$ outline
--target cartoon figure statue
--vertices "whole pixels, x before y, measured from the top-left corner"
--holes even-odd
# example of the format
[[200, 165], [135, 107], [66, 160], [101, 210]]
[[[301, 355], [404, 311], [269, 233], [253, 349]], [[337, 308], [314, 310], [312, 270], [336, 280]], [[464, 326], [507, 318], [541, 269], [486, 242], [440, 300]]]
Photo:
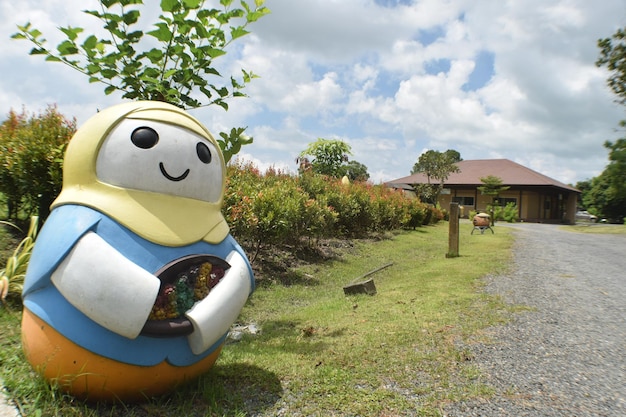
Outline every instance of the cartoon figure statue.
[[99, 112], [80, 128], [70, 142], [64, 160], [63, 187], [37, 240], [28, 269], [23, 292], [24, 308], [22, 326], [23, 348], [30, 363], [47, 379], [74, 395], [92, 400], [136, 400], [165, 393], [207, 371], [216, 361], [229, 329], [254, 288], [253, 274], [244, 252], [231, 235], [221, 211], [225, 182], [225, 163], [218, 144], [202, 124], [181, 109], [162, 102], [139, 101], [118, 105]]

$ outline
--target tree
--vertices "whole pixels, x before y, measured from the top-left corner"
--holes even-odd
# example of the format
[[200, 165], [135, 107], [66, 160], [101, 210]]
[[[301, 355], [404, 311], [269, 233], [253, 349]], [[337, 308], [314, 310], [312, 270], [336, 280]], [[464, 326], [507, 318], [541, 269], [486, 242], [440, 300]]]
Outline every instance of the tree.
[[369, 180], [370, 176], [365, 165], [357, 161], [348, 161], [348, 162], [340, 167], [339, 174], [341, 177], [346, 176], [348, 177], [350, 181], [359, 181], [363, 182]]
[[342, 166], [348, 162], [348, 157], [352, 154], [350, 145], [340, 140], [331, 140], [319, 138], [314, 142], [309, 144], [307, 148], [301, 152], [296, 160], [300, 167], [299, 169], [301, 173], [310, 170], [319, 174], [335, 177], [343, 176]]
[[626, 104], [626, 29], [619, 28], [610, 38], [605, 38], [598, 40], [598, 46], [601, 50], [600, 55], [596, 62], [597, 67], [606, 66], [611, 73], [607, 80], [607, 84], [618, 97], [620, 103]]
[[504, 191], [508, 190], [511, 186], [503, 186], [503, 182], [501, 178], [493, 175], [489, 175], [486, 177], [479, 178], [484, 185], [476, 188], [482, 193], [480, 194], [491, 196], [495, 199], [498, 198], [499, 194]]
[[[442, 152], [432, 150], [428, 150], [420, 156], [418, 160], [414, 165], [411, 174], [420, 173], [424, 173], [427, 178], [427, 184], [422, 184], [416, 187], [416, 191], [422, 200], [434, 204], [438, 201], [439, 196], [449, 175], [460, 171], [455, 163], [461, 161], [460, 153], [454, 150], [449, 150]], [[431, 179], [437, 183], [431, 184]]]
[[7, 119], [0, 126], [0, 190], [7, 200], [9, 219], [18, 220], [19, 212], [22, 207], [27, 211], [37, 211], [39, 217], [43, 222], [49, 213], [49, 206], [62, 188], [62, 158], [67, 144], [76, 130], [76, 120], [69, 120], [59, 113], [55, 106], [50, 106], [42, 114], [32, 115], [23, 110], [20, 115], [11, 110]]
[[492, 197], [492, 209], [491, 218], [492, 226], [495, 222], [495, 219], [493, 207], [499, 205], [498, 199], [501, 192], [508, 190], [511, 186], [504, 186], [501, 178], [493, 175], [487, 175], [489, 176], [480, 178], [481, 182], [485, 185], [476, 188], [481, 192], [482, 195], [487, 195]]
[[[599, 178], [592, 180], [592, 187], [587, 196], [587, 204], [594, 207], [603, 215], [614, 221], [623, 222], [626, 214], [626, 139], [622, 138], [614, 142], [607, 141], [603, 144], [609, 151], [609, 163]], [[609, 38], [600, 39], [597, 44], [600, 49], [600, 55], [595, 64], [600, 67], [606, 66], [610, 73], [607, 84], [618, 97], [618, 102], [626, 105], [626, 29], [619, 29]], [[620, 127], [626, 126], [626, 120], [621, 120]], [[598, 200], [593, 200], [594, 196]]]
[[620, 139], [614, 142], [606, 141], [604, 145], [609, 151], [609, 163], [606, 168], [605, 172], [610, 182], [616, 193], [626, 196], [626, 139]]
[[[221, 10], [205, 7], [205, 0], [160, 0], [161, 13], [149, 32], [138, 29], [141, 13], [142, 0], [100, 0], [101, 10], [86, 10], [85, 13], [99, 19], [108, 35], [105, 39], [92, 34], [83, 35], [84, 29], [79, 27], [60, 27], [66, 39], [56, 46], [56, 50], [46, 48], [42, 32], [27, 23], [18, 27], [19, 31], [13, 35], [13, 39], [25, 39], [36, 45], [29, 54], [45, 56], [47, 61], [60, 62], [87, 76], [90, 83], [99, 82], [105, 85], [104, 93], [108, 95], [116, 91], [122, 92], [122, 97], [134, 100], [155, 100], [168, 102], [185, 109], [217, 105], [228, 111], [227, 99], [245, 96], [242, 90], [257, 75], [243, 69], [241, 78], [230, 77], [229, 81], [216, 84], [208, 80], [222, 78], [214, 63], [215, 59], [226, 54], [226, 48], [235, 40], [249, 33], [246, 27], [270, 12], [264, 5], [264, 0], [254, 0], [253, 8], [244, 0], [240, 0], [241, 8], [232, 8], [233, 0], [220, 0]], [[228, 133], [220, 132], [218, 141], [227, 161], [252, 139], [244, 134], [245, 128], [234, 128]]]
[[583, 189], [583, 204], [587, 209], [600, 216], [607, 218], [610, 222], [621, 223], [626, 219], [626, 139], [620, 139], [614, 142], [607, 141], [604, 145], [609, 151], [609, 163], [598, 177], [593, 178], [588, 189]]

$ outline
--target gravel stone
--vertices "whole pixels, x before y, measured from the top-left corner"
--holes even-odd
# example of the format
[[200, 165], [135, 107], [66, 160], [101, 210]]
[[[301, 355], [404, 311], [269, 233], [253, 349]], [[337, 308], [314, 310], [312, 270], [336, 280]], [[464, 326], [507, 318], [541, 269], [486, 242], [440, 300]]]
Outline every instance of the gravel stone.
[[[557, 225], [533, 224], [498, 224], [497, 227], [514, 227], [516, 235], [514, 246], [514, 265], [509, 275], [486, 277], [486, 292], [502, 296], [506, 303], [529, 306], [530, 310], [515, 314], [509, 324], [491, 329], [491, 343], [467, 343], [474, 356], [472, 361], [486, 376], [486, 383], [496, 389], [496, 395], [487, 401], [472, 401], [449, 404], [444, 409], [444, 416], [626, 416], [626, 235], [572, 233]], [[593, 225], [592, 227], [617, 227], [609, 225]]]

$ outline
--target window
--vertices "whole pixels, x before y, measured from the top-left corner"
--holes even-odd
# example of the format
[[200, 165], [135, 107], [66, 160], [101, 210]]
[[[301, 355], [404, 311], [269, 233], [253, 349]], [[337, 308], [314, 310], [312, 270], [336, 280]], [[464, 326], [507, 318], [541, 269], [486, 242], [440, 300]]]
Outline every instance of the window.
[[465, 206], [474, 206], [474, 197], [453, 197], [451, 202], [456, 202], [460, 204], [458, 205]]
[[497, 200], [497, 204], [502, 207], [505, 207], [507, 204], [511, 203], [515, 205], [517, 205], [517, 198], [498, 198]]

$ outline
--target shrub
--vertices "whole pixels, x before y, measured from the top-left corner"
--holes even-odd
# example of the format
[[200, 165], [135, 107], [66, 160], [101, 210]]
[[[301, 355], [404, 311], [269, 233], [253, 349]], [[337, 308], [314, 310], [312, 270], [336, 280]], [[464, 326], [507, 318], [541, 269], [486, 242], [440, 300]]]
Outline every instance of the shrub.
[[373, 232], [380, 232], [403, 228], [415, 228], [440, 221], [445, 217], [445, 212], [423, 203], [417, 199], [404, 196], [401, 192], [380, 185], [358, 182], [343, 184], [340, 180], [307, 171], [296, 177], [270, 167], [263, 175], [255, 166], [249, 163], [236, 162], [228, 165], [228, 178], [223, 210], [234, 236], [253, 252], [252, 261], [263, 245], [271, 244], [278, 245], [288, 244], [292, 245], [315, 244], [322, 238], [337, 237], [361, 237]]
[[414, 229], [423, 225], [427, 217], [427, 206], [419, 201], [418, 199], [410, 199], [405, 206], [405, 213], [402, 225], [405, 228], [410, 228]]
[[403, 227], [404, 211], [404, 207], [407, 203], [407, 197], [404, 196], [401, 191], [388, 188], [381, 185], [371, 186], [370, 190], [371, 200], [372, 226], [375, 231], [381, 231], [397, 229]]
[[501, 220], [505, 221], [509, 223], [517, 222], [519, 218], [518, 209], [515, 203], [508, 203], [505, 207], [497, 206], [493, 208], [494, 212], [494, 216], [496, 220]]
[[7, 197], [8, 219], [18, 220], [20, 209], [26, 210], [28, 217], [36, 211], [42, 221], [48, 216], [50, 205], [62, 188], [62, 158], [67, 144], [76, 130], [76, 121], [67, 119], [57, 111], [56, 106], [49, 106], [46, 111], [38, 115], [31, 115], [24, 111], [20, 114], [10, 111], [7, 119], [0, 126], [0, 191]]

